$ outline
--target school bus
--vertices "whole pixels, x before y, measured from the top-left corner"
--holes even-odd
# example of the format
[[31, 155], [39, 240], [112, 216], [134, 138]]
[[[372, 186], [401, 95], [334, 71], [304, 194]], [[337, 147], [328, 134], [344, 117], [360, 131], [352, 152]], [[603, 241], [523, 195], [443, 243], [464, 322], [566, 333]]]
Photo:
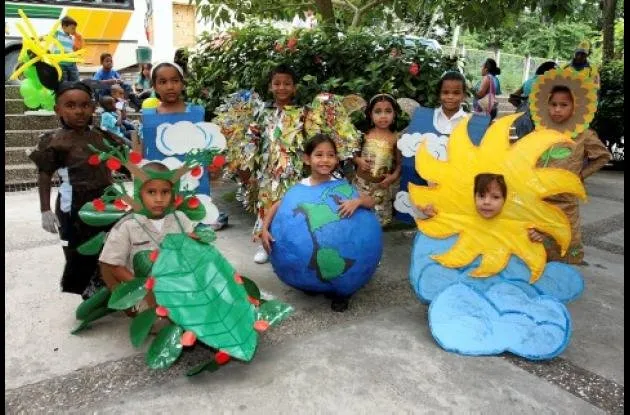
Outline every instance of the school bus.
[[[79, 63], [79, 72], [94, 72], [100, 65], [100, 54], [106, 52], [111, 53], [117, 69], [125, 68], [136, 64], [136, 51], [139, 40], [144, 40], [148, 35], [145, 30], [145, 16], [147, 8], [144, 3], [139, 11], [134, 6], [134, 0], [22, 0], [20, 1], [5, 1], [5, 83], [17, 64], [17, 58], [22, 42], [22, 37], [15, 24], [21, 21], [17, 10], [22, 9], [40, 36], [47, 34], [51, 29], [56, 21], [67, 15], [78, 21], [77, 30], [83, 37], [86, 51], [83, 63]], [[136, 0], [137, 4], [146, 0]]]

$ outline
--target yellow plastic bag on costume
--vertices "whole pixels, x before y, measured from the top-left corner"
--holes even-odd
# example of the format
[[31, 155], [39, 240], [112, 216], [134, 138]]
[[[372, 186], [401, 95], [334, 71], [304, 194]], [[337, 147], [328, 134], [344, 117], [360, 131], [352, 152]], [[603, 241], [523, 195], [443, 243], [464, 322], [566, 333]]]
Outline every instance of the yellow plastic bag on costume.
[[[584, 187], [578, 176], [566, 170], [536, 167], [536, 163], [545, 150], [557, 143], [573, 143], [570, 138], [556, 131], [543, 129], [534, 131], [511, 145], [509, 138], [510, 125], [522, 114], [518, 113], [498, 119], [488, 130], [479, 146], [473, 145], [467, 134], [468, 117], [454, 129], [447, 146], [447, 161], [439, 161], [429, 153], [425, 143], [419, 148], [416, 155], [416, 168], [419, 174], [428, 181], [436, 183], [436, 187], [424, 187], [410, 184], [410, 196], [413, 203], [418, 206], [434, 205], [437, 214], [433, 218], [417, 221], [418, 228], [430, 237], [441, 238], [458, 235], [458, 240], [448, 252], [433, 257], [438, 263], [451, 268], [467, 266], [481, 255], [481, 263], [470, 275], [474, 277], [488, 277], [496, 274], [505, 268], [512, 254], [522, 259], [531, 270], [530, 282], [535, 282], [541, 275], [546, 263], [546, 253], [543, 244], [530, 242], [527, 230], [534, 228], [552, 236], [565, 252], [571, 239], [571, 230], [568, 219], [563, 211], [542, 199], [560, 193], [571, 193], [582, 199], [586, 198]], [[474, 177], [481, 173], [503, 174], [507, 187], [507, 197], [501, 213], [492, 219], [486, 219], [477, 214], [474, 199]]]

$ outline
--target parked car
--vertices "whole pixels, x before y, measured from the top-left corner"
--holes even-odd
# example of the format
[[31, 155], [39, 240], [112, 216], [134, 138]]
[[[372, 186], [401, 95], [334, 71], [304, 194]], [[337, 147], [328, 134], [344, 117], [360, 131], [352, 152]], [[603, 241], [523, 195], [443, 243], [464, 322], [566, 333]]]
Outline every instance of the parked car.
[[431, 49], [439, 53], [442, 53], [442, 48], [438, 41], [434, 39], [432, 39], [411, 35], [404, 35], [404, 45], [407, 47], [412, 47], [423, 46], [427, 48]]

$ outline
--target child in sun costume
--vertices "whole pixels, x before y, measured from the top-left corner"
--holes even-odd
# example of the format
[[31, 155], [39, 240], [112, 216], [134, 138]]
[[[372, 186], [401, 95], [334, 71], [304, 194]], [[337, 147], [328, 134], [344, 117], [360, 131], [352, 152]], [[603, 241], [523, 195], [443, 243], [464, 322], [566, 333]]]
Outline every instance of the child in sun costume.
[[[101, 257], [104, 278], [113, 291], [104, 288], [76, 309], [76, 318], [83, 321], [74, 332], [82, 330], [95, 320], [117, 310], [127, 310], [146, 299], [143, 305], [144, 310], [135, 316], [130, 327], [131, 342], [137, 348], [145, 341], [158, 317], [167, 318], [168, 325], [160, 330], [147, 352], [146, 361], [151, 368], [167, 368], [177, 360], [185, 346], [191, 346], [198, 340], [213, 350], [214, 354], [211, 359], [191, 369], [187, 375], [194, 375], [206, 370], [213, 372], [232, 358], [248, 362], [253, 358], [258, 342], [258, 334], [287, 317], [293, 311], [290, 307], [276, 300], [263, 300], [257, 287], [252, 281], [238, 274], [230, 264], [213, 245], [214, 232], [206, 227], [197, 227], [191, 235], [193, 221], [205, 217], [205, 208], [193, 194], [179, 194], [179, 180], [189, 170], [212, 161], [218, 155], [216, 150], [188, 152], [183, 166], [175, 171], [155, 167], [159, 163], [150, 163], [142, 169], [136, 165], [142, 161], [141, 155], [121, 147], [109, 146], [108, 151], [99, 151], [93, 156], [109, 164], [124, 165], [134, 175], [134, 197], [129, 196], [121, 182], [107, 188], [103, 197], [87, 204], [81, 210], [81, 219], [95, 226], [110, 224], [120, 219], [120, 223], [116, 225]], [[99, 251], [105, 237], [104, 232], [80, 248], [87, 252]], [[157, 228], [156, 213], [158, 209], [164, 217], [160, 232]], [[162, 186], [163, 198], [155, 194], [152, 186]], [[132, 268], [120, 273], [119, 266]]]
[[[546, 72], [534, 83], [531, 94], [530, 109], [536, 128], [552, 129], [571, 137], [574, 145], [570, 146], [556, 145], [543, 154], [537, 165], [546, 167], [564, 169], [576, 174], [583, 180], [602, 168], [611, 158], [610, 153], [594, 131], [588, 127], [594, 116], [597, 106], [597, 86], [593, 78], [588, 76], [588, 71], [578, 72], [569, 67]], [[578, 200], [573, 194], [557, 194], [546, 199], [562, 210], [570, 220], [572, 235], [571, 243], [565, 253], [552, 237], [546, 236], [544, 243], [549, 261], [561, 261], [573, 264], [583, 264], [584, 251], [581, 241], [581, 230]]]
[[[477, 147], [467, 135], [468, 117], [456, 127], [447, 144], [448, 160], [438, 160], [429, 152], [427, 143], [421, 146], [416, 156], [416, 167], [420, 175], [437, 186], [431, 187], [410, 185], [411, 200], [417, 206], [434, 205], [436, 214], [429, 219], [417, 221], [419, 231], [414, 243], [410, 271], [411, 284], [421, 301], [429, 303], [429, 323], [433, 337], [444, 349], [467, 355], [491, 355], [508, 351], [531, 360], [550, 359], [560, 354], [567, 347], [571, 332], [571, 318], [564, 303], [576, 299], [583, 291], [583, 280], [576, 268], [557, 262], [547, 263], [545, 249], [541, 242], [533, 242], [530, 235], [533, 228], [555, 238], [563, 251], [568, 248], [571, 238], [571, 227], [565, 213], [544, 199], [557, 194], [568, 193], [585, 199], [584, 187], [578, 176], [566, 170], [535, 167], [544, 151], [555, 144], [573, 144], [570, 138], [556, 131], [541, 129], [527, 135], [510, 146], [509, 128], [521, 113], [498, 119], [488, 130]], [[502, 176], [505, 182], [505, 202], [499, 214], [488, 219], [477, 212], [473, 188], [475, 178], [484, 172]]]

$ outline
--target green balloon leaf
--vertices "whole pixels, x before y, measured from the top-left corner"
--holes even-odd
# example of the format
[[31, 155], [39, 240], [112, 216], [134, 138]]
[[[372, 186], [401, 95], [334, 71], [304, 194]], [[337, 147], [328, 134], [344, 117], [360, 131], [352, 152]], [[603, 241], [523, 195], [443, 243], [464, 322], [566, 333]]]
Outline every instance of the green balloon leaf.
[[243, 281], [243, 285], [245, 289], [245, 290], [249, 296], [257, 300], [261, 300], [261, 294], [259, 289], [256, 283], [255, 283], [250, 279], [246, 277], [241, 277]]
[[102, 211], [96, 211], [92, 202], [88, 202], [80, 209], [79, 214], [80, 219], [85, 223], [91, 226], [99, 227], [106, 226], [115, 222], [116, 222], [127, 213], [118, 209], [112, 204], [105, 204], [105, 209]]
[[146, 361], [149, 367], [153, 369], [165, 369], [169, 367], [178, 359], [182, 352], [183, 348], [180, 341], [183, 330], [180, 326], [171, 324], [171, 325], [164, 327], [158, 334], [155, 339], [151, 344], [146, 354]]
[[83, 320], [87, 319], [92, 312], [97, 309], [101, 308], [106, 307], [109, 299], [111, 295], [111, 293], [107, 287], [102, 287], [97, 291], [89, 298], [83, 301], [77, 308], [75, 312], [75, 316], [77, 320]]
[[71, 332], [71, 334], [76, 334], [89, 327], [92, 322], [116, 311], [106, 307], [102, 307], [92, 311], [80, 324], [80, 325]]
[[150, 259], [151, 250], [144, 250], [136, 253], [133, 258], [134, 277], [143, 279], [149, 276], [153, 265], [153, 263]]
[[210, 244], [216, 240], [216, 235], [215, 231], [211, 228], [206, 226], [197, 226], [193, 233], [199, 237], [198, 241], [206, 244]]
[[78, 252], [83, 255], [95, 255], [99, 253], [101, 249], [104, 244], [106, 232], [99, 232], [98, 234], [81, 245], [77, 248]]
[[149, 335], [152, 327], [157, 318], [157, 316], [154, 308], [150, 308], [138, 314], [132, 321], [130, 328], [130, 336], [131, 342], [134, 347], [140, 347], [144, 342]]
[[195, 208], [191, 208], [188, 204], [189, 200], [195, 196], [191, 196], [184, 199], [183, 203], [179, 206], [178, 210], [182, 211], [191, 221], [201, 221], [206, 216], [206, 211], [204, 205], [200, 202]]
[[270, 300], [265, 302], [259, 307], [258, 312], [258, 320], [265, 320], [272, 326], [276, 325], [291, 315], [294, 311], [293, 307], [278, 300]]
[[148, 292], [144, 286], [146, 279], [142, 278], [134, 278], [133, 280], [122, 283], [115, 288], [108, 303], [108, 307], [117, 310], [125, 310], [133, 306], [143, 299]]
[[213, 359], [203, 362], [193, 367], [186, 372], [186, 376], [192, 377], [201, 373], [205, 371], [213, 372], [218, 370], [221, 366]]

